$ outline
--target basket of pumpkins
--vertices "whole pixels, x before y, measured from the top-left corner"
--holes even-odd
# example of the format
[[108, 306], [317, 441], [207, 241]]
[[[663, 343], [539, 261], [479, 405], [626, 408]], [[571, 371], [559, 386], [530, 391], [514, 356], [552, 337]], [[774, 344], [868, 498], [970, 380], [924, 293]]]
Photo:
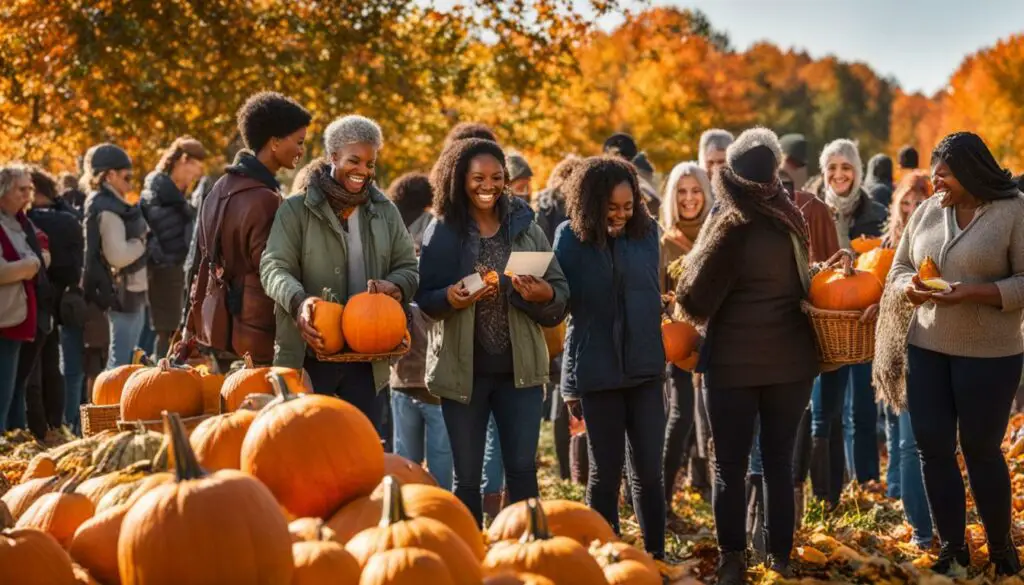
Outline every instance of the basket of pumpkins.
[[879, 303], [883, 289], [883, 281], [872, 271], [854, 268], [852, 255], [845, 251], [841, 251], [835, 255], [812, 277], [807, 300], [803, 302], [802, 309], [808, 316], [815, 334], [820, 362], [827, 366], [838, 366], [868, 362], [873, 359], [877, 313], [864, 313], [868, 308]]
[[320, 334], [323, 340], [323, 347], [313, 350], [318, 361], [344, 363], [389, 360], [407, 354], [411, 345], [411, 340], [406, 313], [400, 303], [390, 296], [379, 292], [371, 285], [370, 290], [352, 296], [346, 304], [341, 304], [330, 289], [324, 289], [321, 300], [316, 301], [313, 307], [312, 325]]

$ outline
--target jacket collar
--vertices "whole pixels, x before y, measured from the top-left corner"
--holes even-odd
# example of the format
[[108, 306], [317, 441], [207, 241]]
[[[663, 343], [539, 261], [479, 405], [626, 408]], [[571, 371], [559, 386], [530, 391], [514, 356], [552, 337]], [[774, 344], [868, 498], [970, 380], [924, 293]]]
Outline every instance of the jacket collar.
[[226, 169], [228, 173], [245, 176], [256, 180], [276, 191], [280, 189], [280, 184], [273, 173], [262, 163], [258, 159], [252, 152], [243, 150], [236, 156], [235, 163]]

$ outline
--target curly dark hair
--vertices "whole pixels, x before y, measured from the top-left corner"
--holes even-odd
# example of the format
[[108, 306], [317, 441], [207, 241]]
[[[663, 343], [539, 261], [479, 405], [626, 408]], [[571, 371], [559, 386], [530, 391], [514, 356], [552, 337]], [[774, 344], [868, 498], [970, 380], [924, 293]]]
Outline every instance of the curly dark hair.
[[51, 201], [57, 201], [59, 193], [57, 182], [55, 178], [43, 168], [36, 166], [31, 166], [29, 170], [35, 192], [45, 197]]
[[395, 204], [399, 210], [406, 227], [416, 221], [433, 202], [433, 193], [428, 175], [421, 172], [408, 172], [396, 179], [389, 187], [387, 195]]
[[643, 237], [651, 225], [652, 221], [643, 202], [636, 170], [631, 163], [612, 155], [605, 155], [587, 158], [578, 163], [574, 171], [562, 185], [561, 190], [566, 198], [566, 207], [570, 220], [570, 227], [580, 241], [603, 246], [607, 238], [607, 206], [613, 189], [624, 182], [629, 184], [633, 194], [633, 214], [626, 224], [624, 232], [627, 237], [636, 238]]
[[477, 138], [468, 138], [453, 142], [444, 149], [431, 171], [430, 182], [433, 192], [433, 206], [435, 214], [459, 232], [463, 232], [467, 229], [469, 200], [465, 188], [465, 182], [471, 160], [477, 156], [484, 155], [494, 156], [505, 170], [506, 184], [508, 177], [504, 153], [498, 144], [489, 140]]
[[574, 154], [570, 154], [555, 165], [550, 174], [546, 185], [546, 189], [559, 190], [572, 174], [575, 169], [583, 162], [583, 158]]
[[283, 138], [310, 124], [312, 115], [296, 101], [276, 92], [265, 91], [251, 95], [237, 112], [238, 129], [247, 148], [258, 153], [272, 138]]
[[487, 140], [497, 143], [498, 141], [496, 136], [491, 128], [484, 124], [479, 122], [460, 122], [451, 128], [445, 139], [444, 146], [446, 147], [455, 141], [470, 138], [475, 138]]

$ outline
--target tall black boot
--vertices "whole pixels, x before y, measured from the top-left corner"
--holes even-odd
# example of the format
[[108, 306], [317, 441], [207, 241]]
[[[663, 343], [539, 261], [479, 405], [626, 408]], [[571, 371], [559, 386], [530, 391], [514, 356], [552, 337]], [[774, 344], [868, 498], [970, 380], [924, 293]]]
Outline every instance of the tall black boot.
[[766, 554], [766, 545], [764, 535], [764, 508], [763, 475], [751, 475], [747, 477], [746, 492], [747, 510], [746, 523], [747, 535], [752, 547], [761, 554]]
[[818, 499], [831, 505], [832, 500], [830, 458], [830, 442], [828, 438], [822, 438], [814, 437], [812, 441], [810, 461], [810, 473], [813, 495]]

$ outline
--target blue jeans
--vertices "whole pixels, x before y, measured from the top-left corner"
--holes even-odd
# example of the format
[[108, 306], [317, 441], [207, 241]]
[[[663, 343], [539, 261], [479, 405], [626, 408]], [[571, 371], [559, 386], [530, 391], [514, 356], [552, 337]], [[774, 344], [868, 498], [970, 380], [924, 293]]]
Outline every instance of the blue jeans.
[[821, 439], [829, 438], [833, 425], [842, 424], [844, 406], [848, 389], [850, 393], [853, 424], [853, 466], [857, 480], [863, 482], [879, 478], [876, 436], [877, 407], [874, 400], [874, 394], [870, 380], [871, 364], [859, 364], [842, 367], [836, 371], [821, 373], [820, 378], [820, 385], [816, 385], [812, 394], [812, 436]]
[[[913, 543], [922, 547], [930, 545], [933, 535], [933, 527], [924, 485], [920, 455], [911, 424], [911, 416], [907, 410], [897, 415], [887, 408], [888, 443], [890, 447], [890, 461], [887, 477], [896, 482], [897, 497], [901, 497], [907, 519], [913, 529]], [[892, 496], [892, 483], [890, 483], [888, 495]]]
[[899, 420], [899, 415], [887, 406], [885, 410], [886, 432], [886, 445], [889, 461], [886, 477], [887, 490], [886, 494], [888, 498], [901, 499], [901, 486], [900, 482], [901, 476], [900, 468], [901, 464]]
[[83, 329], [79, 327], [61, 326], [60, 331], [61, 358], [60, 362], [61, 372], [65, 379], [65, 422], [76, 434], [80, 434], [80, 412], [79, 408], [83, 401], [85, 375], [84, 370], [84, 348]]
[[451, 491], [452, 481], [452, 453], [440, 405], [423, 402], [397, 389], [392, 389], [391, 400], [392, 409], [395, 453], [416, 463], [422, 463], [425, 458], [427, 466], [441, 488]]
[[148, 306], [143, 310], [144, 318], [142, 330], [140, 332], [137, 346], [145, 351], [147, 355], [154, 355], [158, 358], [166, 357], [162, 355], [156, 355], [156, 333], [151, 326], [150, 309]]
[[124, 313], [113, 311], [108, 311], [108, 317], [110, 328], [110, 348], [107, 369], [131, 363], [133, 351], [138, 346], [145, 322], [145, 310], [141, 310], [131, 313]]
[[482, 506], [481, 481], [488, 423], [493, 415], [501, 450], [510, 504], [539, 495], [535, 462], [543, 404], [543, 392], [540, 386], [516, 388], [512, 375], [482, 376], [473, 377], [472, 397], [468, 404], [448, 399], [442, 399], [442, 411], [452, 447], [454, 475], [454, 493], [470, 510], [478, 523], [482, 523]]
[[484, 452], [483, 473], [481, 488], [483, 494], [499, 494], [504, 486], [503, 462], [500, 442], [498, 438], [497, 426], [493, 414], [488, 425], [486, 443]]
[[25, 410], [24, 395], [22, 392], [20, 404], [15, 405], [15, 399], [16, 395], [15, 388], [20, 349], [22, 345], [22, 341], [16, 341], [0, 337], [0, 433], [9, 430], [8, 419], [15, 411], [19, 411], [21, 420], [25, 418]]

